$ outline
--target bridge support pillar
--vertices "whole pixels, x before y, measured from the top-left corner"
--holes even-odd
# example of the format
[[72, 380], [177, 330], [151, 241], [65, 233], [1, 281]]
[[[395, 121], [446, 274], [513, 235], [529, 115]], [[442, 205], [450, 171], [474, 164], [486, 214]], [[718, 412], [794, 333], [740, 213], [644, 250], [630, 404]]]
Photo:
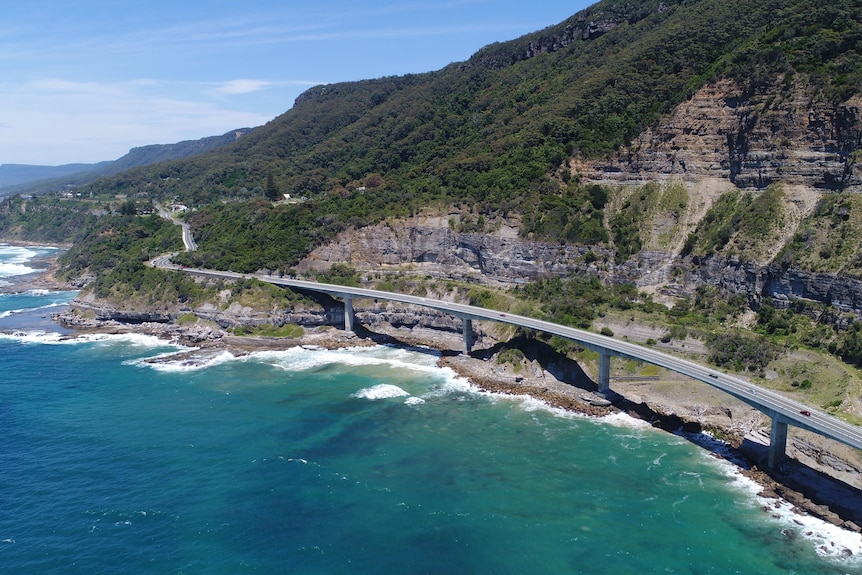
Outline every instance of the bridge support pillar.
[[788, 428], [787, 423], [780, 420], [777, 416], [773, 416], [772, 420], [768, 458], [768, 466], [774, 469], [777, 464], [786, 457], [786, 448]]
[[354, 319], [355, 319], [353, 306], [352, 302], [352, 298], [348, 297], [344, 297], [344, 327], [345, 331], [352, 332], [354, 331]]
[[473, 340], [472, 321], [465, 317], [462, 320], [462, 328], [464, 348], [464, 353], [465, 355], [470, 353], [472, 346]]
[[609, 391], [610, 365], [611, 355], [600, 351], [599, 358], [598, 387], [598, 392], [603, 393]]

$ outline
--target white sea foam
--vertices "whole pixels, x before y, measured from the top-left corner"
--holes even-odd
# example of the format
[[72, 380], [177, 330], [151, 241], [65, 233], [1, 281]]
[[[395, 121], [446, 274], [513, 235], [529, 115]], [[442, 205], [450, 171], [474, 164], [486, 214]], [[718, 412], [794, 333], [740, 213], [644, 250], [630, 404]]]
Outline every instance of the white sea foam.
[[38, 255], [38, 252], [23, 246], [13, 246], [6, 244], [0, 244], [0, 257], [5, 261], [20, 263], [28, 261]]
[[132, 364], [167, 372], [190, 372], [232, 362], [257, 362], [267, 364], [292, 373], [317, 370], [329, 366], [343, 366], [348, 369], [378, 366], [395, 370], [407, 370], [432, 373], [442, 380], [451, 374], [451, 370], [442, 370], [436, 366], [436, 356], [402, 350], [384, 346], [361, 347], [332, 350], [321, 348], [304, 346], [281, 350], [273, 350], [254, 352], [249, 354], [235, 355], [227, 351], [214, 353], [203, 350], [196, 353], [184, 354], [170, 353], [159, 356], [128, 361]]
[[13, 246], [2, 244], [0, 247], [0, 278], [5, 278], [33, 273], [40, 270], [31, 267], [25, 264], [40, 254], [39, 252], [23, 247]]
[[[22, 343], [56, 345], [76, 345], [97, 343], [112, 344], [125, 344], [145, 348], [153, 348], [164, 347], [171, 344], [167, 341], [154, 336], [130, 333], [126, 334], [84, 334], [72, 336], [67, 336], [60, 333], [37, 330], [30, 331], [17, 331], [9, 333], [0, 333], [0, 338], [16, 340]], [[181, 350], [183, 346], [174, 346]]]
[[83, 343], [100, 342], [108, 344], [114, 344], [116, 343], [130, 345], [140, 348], [151, 349], [171, 346], [180, 349], [189, 349], [153, 335], [134, 333], [126, 333], [122, 334], [88, 334], [78, 336], [65, 340], [70, 343]]
[[411, 396], [408, 392], [397, 386], [389, 384], [379, 384], [372, 387], [360, 389], [360, 390], [353, 394], [354, 397], [372, 400], [376, 400], [396, 397]]
[[[174, 351], [152, 357], [130, 360], [126, 363], [140, 367], [147, 367], [164, 373], [187, 373], [202, 370], [211, 367], [236, 361], [237, 357], [227, 351], [209, 354], [179, 354]], [[192, 351], [189, 347], [185, 349]]]
[[617, 412], [606, 415], [599, 418], [601, 422], [620, 427], [635, 429], [641, 429], [652, 428], [649, 422], [631, 416], [622, 412]]
[[471, 390], [468, 380], [459, 377], [450, 369], [437, 367], [438, 355], [387, 346], [368, 346], [330, 350], [322, 348], [304, 346], [275, 351], [262, 351], [240, 356], [234, 356], [226, 352], [216, 355], [193, 354], [189, 356], [178, 356], [177, 361], [168, 360], [146, 364], [156, 369], [171, 371], [188, 371], [234, 361], [256, 361], [292, 372], [312, 371], [331, 366], [343, 366], [349, 369], [372, 367], [389, 368], [395, 373], [406, 371], [425, 373], [432, 376], [433, 387], [422, 390], [422, 397], [418, 397], [396, 385], [383, 383], [357, 391], [353, 396], [368, 399], [380, 399], [394, 397], [407, 397], [406, 404], [417, 405], [425, 402], [427, 397]]
[[348, 367], [387, 366], [396, 369], [427, 372], [439, 374], [441, 369], [436, 366], [438, 355], [428, 354], [385, 346], [343, 348], [332, 350], [322, 348], [298, 347], [282, 351], [264, 351], [252, 353], [245, 358], [257, 360], [292, 371], [301, 371], [312, 370], [331, 365], [342, 365]]
[[5, 278], [16, 276], [25, 275], [37, 272], [39, 270], [22, 264], [12, 263], [0, 263], [0, 277]]
[[0, 312], [0, 318], [8, 317], [14, 315], [31, 313], [65, 306], [69, 304], [65, 302], [55, 302], [57, 303], [46, 304], [46, 305], [28, 308], [22, 308], [7, 310]]
[[17, 332], [5, 333], [0, 332], [0, 339], [11, 340], [27, 344], [57, 344], [64, 343], [62, 334], [53, 332], [37, 331], [15, 331]]
[[[768, 514], [778, 530], [787, 537], [808, 541], [818, 555], [827, 560], [856, 569], [862, 568], [862, 538], [857, 534], [826, 522], [813, 516], [797, 512], [792, 504], [785, 500], [762, 496], [763, 487], [755, 481], [742, 473], [738, 465], [727, 459], [718, 459], [704, 451], [704, 456], [723, 471], [730, 481], [732, 486], [742, 492], [751, 505], [755, 505]], [[722, 451], [719, 445], [718, 453]]]

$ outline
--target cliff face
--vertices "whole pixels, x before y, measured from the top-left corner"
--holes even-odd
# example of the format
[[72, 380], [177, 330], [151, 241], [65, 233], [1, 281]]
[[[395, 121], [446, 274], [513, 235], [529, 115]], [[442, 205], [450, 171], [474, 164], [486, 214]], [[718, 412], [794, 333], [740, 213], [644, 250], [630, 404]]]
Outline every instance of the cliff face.
[[[297, 266], [300, 271], [326, 269], [335, 263], [346, 262], [361, 270], [397, 269], [408, 264], [424, 273], [436, 276], [481, 281], [497, 280], [508, 283], [517, 283], [550, 274], [566, 274], [580, 270], [589, 270], [598, 274], [598, 268], [581, 260], [591, 249], [583, 246], [569, 246], [520, 240], [512, 229], [495, 234], [456, 233], [448, 224], [448, 219], [436, 217], [417, 217], [403, 222], [375, 225], [341, 234], [336, 241], [317, 249]], [[612, 257], [609, 250], [604, 250], [606, 257]]]
[[838, 310], [862, 314], [862, 280], [830, 273], [816, 273], [793, 268], [785, 268], [775, 264], [764, 266], [732, 259], [713, 257], [699, 262], [692, 269], [693, 284], [705, 283], [716, 286], [729, 293], [746, 295], [750, 301], [756, 305], [764, 297], [772, 298], [778, 306], [788, 305], [794, 300], [800, 299], [832, 306]]
[[774, 264], [764, 265], [718, 256], [706, 258], [682, 258], [667, 252], [642, 251], [634, 258], [622, 264], [615, 264], [611, 250], [526, 241], [510, 235], [461, 234], [454, 231], [439, 218], [415, 218], [398, 224], [382, 224], [344, 233], [334, 242], [316, 250], [299, 265], [300, 270], [326, 269], [335, 263], [348, 262], [359, 271], [409, 270], [434, 277], [451, 278], [480, 283], [495, 283], [513, 285], [548, 275], [589, 274], [613, 283], [634, 283], [641, 289], [673, 296], [689, 295], [701, 284], [713, 285], [728, 293], [745, 295], [755, 307], [764, 297], [773, 298], [779, 306], [800, 298], [833, 306], [842, 311], [862, 312], [862, 280], [830, 273], [815, 273]]
[[646, 181], [676, 176], [691, 180], [713, 177], [726, 179], [739, 188], [762, 188], [777, 182], [802, 185], [826, 191], [862, 192], [862, 169], [858, 162], [858, 151], [862, 145], [862, 100], [855, 98], [838, 105], [819, 103], [811, 96], [812, 88], [800, 82], [777, 85], [769, 94], [747, 96], [729, 79], [704, 87], [656, 128], [647, 130], [613, 161], [575, 164], [575, 169], [590, 179], [608, 181]]

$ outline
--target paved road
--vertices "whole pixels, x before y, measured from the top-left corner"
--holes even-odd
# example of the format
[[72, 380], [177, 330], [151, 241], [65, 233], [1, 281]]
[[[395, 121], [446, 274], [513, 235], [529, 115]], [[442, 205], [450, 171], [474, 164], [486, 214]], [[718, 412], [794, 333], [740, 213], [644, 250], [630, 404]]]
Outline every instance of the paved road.
[[156, 204], [156, 207], [161, 217], [170, 221], [176, 225], [182, 226], [182, 238], [184, 245], [186, 251], [196, 251], [198, 247], [193, 237], [190, 225], [177, 219], [169, 212], [163, 208], [160, 204]]
[[499, 312], [483, 308], [422, 297], [368, 289], [335, 285], [264, 275], [254, 275], [212, 270], [181, 268], [171, 263], [168, 255], [153, 261], [154, 265], [203, 276], [227, 279], [239, 279], [253, 277], [272, 284], [321, 292], [342, 297], [396, 301], [440, 310], [466, 319], [495, 321], [554, 334], [577, 342], [599, 352], [651, 363], [701, 381], [719, 389], [786, 423], [820, 434], [855, 448], [862, 449], [862, 428], [842, 421], [826, 413], [786, 397], [778, 393], [716, 370], [645, 347], [594, 333], [523, 316]]

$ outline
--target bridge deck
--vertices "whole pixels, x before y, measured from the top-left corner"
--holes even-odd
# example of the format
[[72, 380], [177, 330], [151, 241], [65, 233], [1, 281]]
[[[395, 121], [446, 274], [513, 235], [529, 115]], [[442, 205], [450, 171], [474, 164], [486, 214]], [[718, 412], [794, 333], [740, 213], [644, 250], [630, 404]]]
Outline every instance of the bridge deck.
[[[582, 330], [531, 318], [468, 305], [397, 293], [264, 275], [253, 275], [202, 269], [182, 269], [187, 273], [227, 279], [241, 279], [251, 277], [280, 286], [320, 292], [345, 299], [351, 312], [353, 300], [359, 298], [394, 301], [431, 308], [460, 317], [465, 323], [476, 320], [500, 322], [553, 334], [573, 341], [600, 354], [600, 371], [606, 387], [609, 373], [607, 361], [612, 355], [653, 364], [698, 380], [726, 392], [768, 415], [779, 425], [792, 425], [824, 436], [858, 449], [862, 449], [862, 428], [842, 421], [822, 411], [786, 397], [776, 392], [714, 369], [643, 346]], [[156, 259], [154, 265], [176, 269], [181, 269], [167, 261]], [[349, 325], [351, 329], [353, 318], [350, 312]]]

